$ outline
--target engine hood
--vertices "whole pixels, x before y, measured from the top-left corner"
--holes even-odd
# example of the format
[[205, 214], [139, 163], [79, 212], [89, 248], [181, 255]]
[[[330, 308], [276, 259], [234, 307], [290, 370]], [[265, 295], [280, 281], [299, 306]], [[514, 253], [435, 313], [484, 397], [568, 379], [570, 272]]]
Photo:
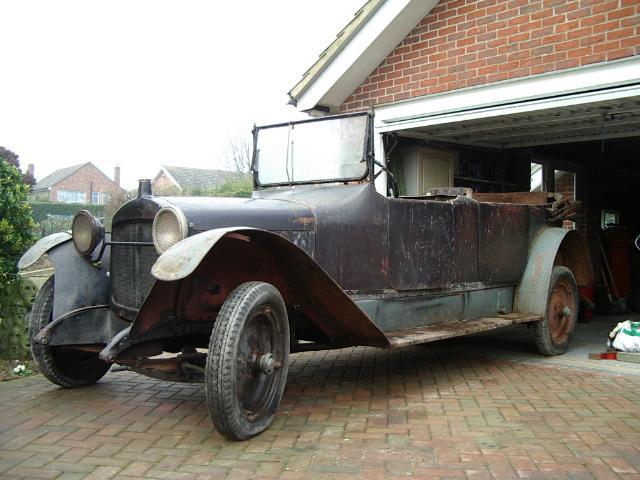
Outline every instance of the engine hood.
[[189, 223], [190, 235], [214, 229], [240, 226], [258, 228], [271, 231], [313, 231], [315, 227], [315, 215], [310, 207], [300, 202], [283, 199], [202, 197], [154, 197], [154, 201], [163, 206], [169, 204], [176, 206], [183, 211]]

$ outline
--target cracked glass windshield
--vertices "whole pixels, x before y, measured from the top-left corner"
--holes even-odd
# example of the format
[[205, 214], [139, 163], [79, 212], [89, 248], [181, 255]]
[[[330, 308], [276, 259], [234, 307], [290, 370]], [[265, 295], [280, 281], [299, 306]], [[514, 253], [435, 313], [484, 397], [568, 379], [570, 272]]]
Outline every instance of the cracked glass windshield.
[[358, 180], [365, 176], [367, 167], [364, 154], [365, 150], [367, 115], [329, 119], [271, 127], [262, 127], [258, 132], [255, 169], [258, 173], [258, 180], [261, 185], [286, 184], [337, 180]]

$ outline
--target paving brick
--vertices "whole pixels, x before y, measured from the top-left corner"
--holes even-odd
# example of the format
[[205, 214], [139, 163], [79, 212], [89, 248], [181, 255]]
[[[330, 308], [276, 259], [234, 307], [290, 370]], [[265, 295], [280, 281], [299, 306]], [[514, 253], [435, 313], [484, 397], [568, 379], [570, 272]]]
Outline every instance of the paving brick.
[[19, 478], [42, 479], [53, 479], [59, 476], [62, 473], [59, 471], [49, 469], [26, 467], [15, 467], [3, 474], [7, 478]]
[[216, 433], [207, 416], [203, 387], [165, 383], [127, 372], [107, 375], [98, 385], [86, 389], [66, 390], [53, 387], [41, 376], [0, 383], [0, 404], [20, 404], [22, 408], [0, 411], [0, 477], [33, 478], [160, 478], [185, 479], [224, 478], [231, 479], [268, 478], [295, 479], [386, 478], [529, 478], [635, 478], [640, 464], [640, 376], [584, 370], [543, 363], [534, 364], [495, 357], [451, 354], [451, 343], [442, 346], [416, 347], [395, 351], [360, 348], [293, 355], [284, 401], [270, 430], [246, 442], [229, 442]]

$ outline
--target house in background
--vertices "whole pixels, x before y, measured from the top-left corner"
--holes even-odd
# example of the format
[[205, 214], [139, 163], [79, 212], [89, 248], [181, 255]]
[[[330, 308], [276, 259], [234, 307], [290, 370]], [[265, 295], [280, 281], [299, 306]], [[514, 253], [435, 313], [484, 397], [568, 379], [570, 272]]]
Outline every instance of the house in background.
[[246, 174], [223, 170], [207, 169], [173, 166], [162, 165], [160, 170], [153, 179], [152, 186], [154, 193], [185, 193], [204, 192], [220, 186], [230, 180], [238, 180], [244, 178]]
[[120, 185], [120, 167], [115, 167], [113, 180], [106, 175], [90, 162], [80, 164], [60, 169], [55, 171], [37, 182], [31, 189], [31, 196], [33, 200], [48, 201], [62, 203], [106, 205], [112, 197], [125, 195], [125, 190]]

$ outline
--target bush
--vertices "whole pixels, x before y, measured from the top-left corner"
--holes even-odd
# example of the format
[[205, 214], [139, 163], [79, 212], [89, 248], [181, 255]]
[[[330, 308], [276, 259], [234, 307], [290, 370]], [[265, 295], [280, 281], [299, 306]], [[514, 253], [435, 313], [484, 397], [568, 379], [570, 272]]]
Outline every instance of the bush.
[[[22, 181], [22, 175], [16, 165], [11, 163], [0, 155], [0, 290], [15, 279], [17, 271], [17, 262], [19, 258], [34, 241], [32, 232], [34, 225], [32, 218], [31, 209], [27, 202], [28, 194], [28, 186]], [[18, 157], [14, 155], [16, 162]]]
[[31, 202], [30, 204], [33, 214], [33, 218], [36, 223], [40, 223], [46, 220], [52, 216], [60, 217], [65, 216], [71, 218], [80, 210], [87, 210], [100, 219], [105, 216], [105, 205], [79, 204], [54, 203], [48, 202]]
[[0, 291], [0, 359], [9, 360], [25, 360], [29, 354], [29, 336], [28, 313], [36, 292], [36, 287], [29, 279], [15, 278]]
[[30, 207], [27, 201], [29, 188], [19, 170], [18, 156], [6, 149], [0, 147], [0, 357], [13, 359], [26, 357], [29, 342], [26, 315], [34, 294], [33, 284], [17, 277], [17, 262], [19, 258], [34, 241], [33, 232], [34, 224]]
[[208, 197], [229, 197], [250, 198], [253, 190], [253, 178], [248, 174], [241, 174], [227, 180], [218, 186], [213, 188], [206, 188], [198, 187], [186, 189], [182, 191], [175, 187], [160, 189], [156, 189], [155, 194], [161, 196], [185, 196]]
[[48, 217], [42, 221], [37, 224], [34, 230], [34, 233], [37, 238], [42, 238], [51, 234], [63, 231], [70, 231], [72, 227], [72, 223], [73, 217]]
[[247, 175], [238, 178], [234, 178], [227, 180], [217, 187], [208, 189], [198, 188], [191, 189], [176, 195], [195, 196], [222, 197], [229, 197], [250, 198], [253, 190], [253, 183], [251, 177]]
[[241, 178], [228, 180], [218, 187], [212, 189], [209, 193], [210, 196], [221, 197], [233, 197], [250, 198], [253, 190], [253, 182], [250, 176], [245, 176]]

